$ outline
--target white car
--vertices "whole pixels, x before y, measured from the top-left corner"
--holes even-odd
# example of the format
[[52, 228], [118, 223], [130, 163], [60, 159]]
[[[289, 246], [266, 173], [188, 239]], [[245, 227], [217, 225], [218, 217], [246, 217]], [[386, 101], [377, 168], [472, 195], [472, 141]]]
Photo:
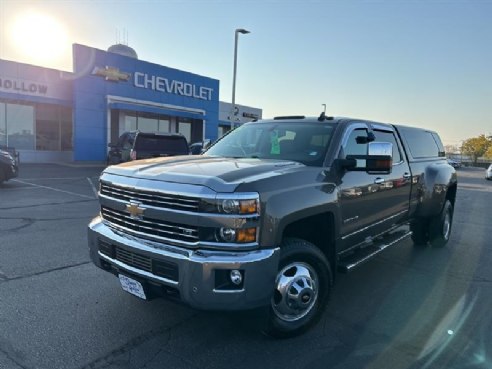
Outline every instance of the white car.
[[492, 164], [487, 168], [489, 169], [486, 169], [485, 175], [485, 179], [489, 180], [492, 179]]

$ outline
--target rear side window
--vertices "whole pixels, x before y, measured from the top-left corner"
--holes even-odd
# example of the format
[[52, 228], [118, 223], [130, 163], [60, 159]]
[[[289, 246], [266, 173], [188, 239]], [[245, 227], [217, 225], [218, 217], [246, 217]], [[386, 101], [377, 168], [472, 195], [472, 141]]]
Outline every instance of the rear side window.
[[189, 149], [185, 138], [178, 136], [165, 136], [153, 135], [155, 136], [138, 135], [136, 140], [134, 149], [138, 152], [139, 151], [150, 151], [154, 152], [174, 154], [179, 153], [187, 154]]
[[418, 159], [422, 158], [439, 157], [441, 150], [438, 143], [434, 137], [435, 133], [423, 130], [412, 128], [406, 127], [402, 127], [400, 131], [409, 148], [412, 157]]

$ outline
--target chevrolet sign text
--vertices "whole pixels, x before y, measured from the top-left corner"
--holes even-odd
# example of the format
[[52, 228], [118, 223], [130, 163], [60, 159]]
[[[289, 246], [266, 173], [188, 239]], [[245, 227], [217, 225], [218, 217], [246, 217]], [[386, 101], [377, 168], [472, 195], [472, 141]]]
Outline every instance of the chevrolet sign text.
[[149, 89], [166, 93], [168, 93], [200, 99], [205, 100], [211, 100], [213, 88], [204, 87], [193, 84], [175, 80], [170, 80], [166, 78], [139, 72], [134, 72], [134, 84], [136, 87]]
[[15, 79], [5, 78], [0, 77], [0, 90], [9, 92], [11, 91], [28, 93], [33, 94], [45, 95], [48, 90], [48, 86], [46, 85], [33, 82]]

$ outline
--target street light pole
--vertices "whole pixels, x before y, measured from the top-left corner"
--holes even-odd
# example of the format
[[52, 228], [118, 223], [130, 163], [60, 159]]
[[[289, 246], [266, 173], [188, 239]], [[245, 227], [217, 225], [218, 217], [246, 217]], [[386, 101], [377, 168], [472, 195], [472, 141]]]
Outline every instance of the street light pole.
[[243, 34], [247, 34], [251, 32], [244, 29], [236, 29], [235, 32], [234, 56], [233, 82], [232, 91], [232, 106], [230, 116], [231, 125], [231, 129], [234, 128], [235, 122], [234, 124], [235, 108], [236, 108], [235, 103], [235, 93], [236, 85], [237, 63], [237, 57], [238, 39], [239, 33]]

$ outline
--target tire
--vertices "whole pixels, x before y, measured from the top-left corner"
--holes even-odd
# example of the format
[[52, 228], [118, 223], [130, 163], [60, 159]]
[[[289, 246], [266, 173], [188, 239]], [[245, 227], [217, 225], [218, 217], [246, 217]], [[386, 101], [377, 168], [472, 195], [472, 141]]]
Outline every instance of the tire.
[[453, 216], [453, 206], [449, 200], [446, 201], [440, 214], [436, 217], [432, 218], [429, 226], [429, 241], [433, 247], [442, 247], [446, 245], [449, 239], [451, 232]]
[[292, 337], [302, 333], [319, 320], [329, 295], [332, 282], [332, 275], [330, 264], [320, 249], [308, 242], [300, 239], [289, 238], [284, 240], [281, 246], [281, 257], [273, 294], [268, 314], [268, 319], [264, 331], [267, 335], [278, 338]]
[[418, 218], [413, 220], [410, 225], [410, 229], [412, 233], [411, 237], [413, 241], [415, 246], [423, 247], [421, 246], [427, 246], [429, 239], [429, 225], [427, 220], [422, 218]]
[[6, 182], [6, 176], [3, 170], [0, 167], [0, 184], [2, 184], [5, 180]]

